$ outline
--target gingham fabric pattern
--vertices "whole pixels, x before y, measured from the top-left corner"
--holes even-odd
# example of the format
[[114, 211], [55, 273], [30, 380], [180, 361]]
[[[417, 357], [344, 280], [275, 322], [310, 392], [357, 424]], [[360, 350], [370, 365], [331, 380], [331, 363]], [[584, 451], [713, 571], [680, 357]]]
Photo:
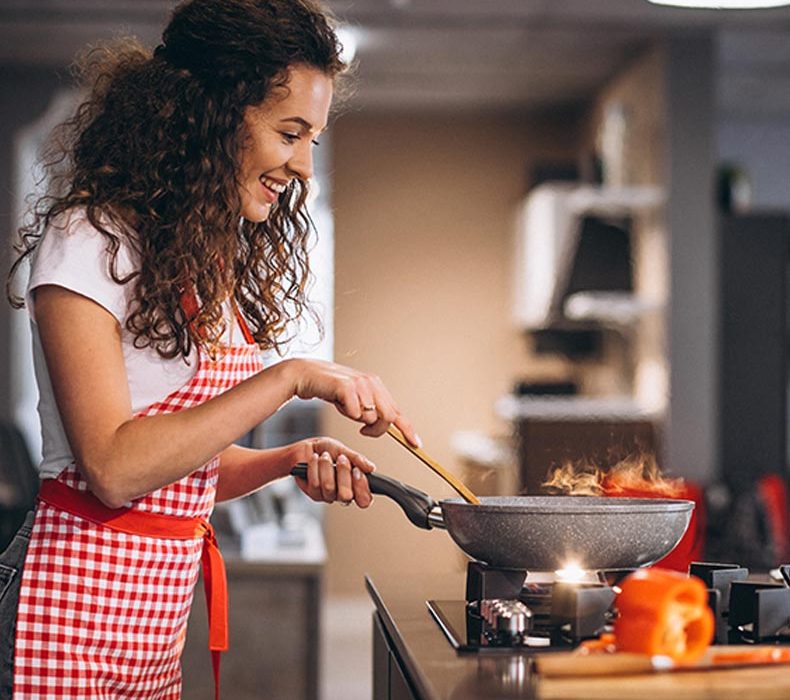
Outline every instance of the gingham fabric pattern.
[[[178, 700], [181, 689], [180, 656], [184, 645], [187, 620], [200, 564], [203, 539], [175, 540], [118, 533], [42, 503], [37, 510], [33, 533], [24, 567], [17, 621], [13, 698], [23, 700], [61, 698], [114, 700], [118, 698]], [[263, 365], [256, 345], [227, 347], [215, 361], [201, 354], [197, 372], [185, 386], [136, 415], [147, 416], [173, 412], [202, 403], [260, 371]], [[167, 515], [208, 518], [213, 508], [220, 460], [216, 458], [180, 481], [130, 503], [133, 509]], [[77, 467], [67, 467], [58, 478], [72, 488], [87, 490], [87, 485]]]

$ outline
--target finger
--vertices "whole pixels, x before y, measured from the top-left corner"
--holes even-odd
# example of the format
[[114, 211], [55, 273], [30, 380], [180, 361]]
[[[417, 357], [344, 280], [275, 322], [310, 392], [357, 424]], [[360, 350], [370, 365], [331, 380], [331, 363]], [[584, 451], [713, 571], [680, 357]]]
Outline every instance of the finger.
[[352, 451], [347, 451], [346, 453], [350, 460], [353, 467], [357, 467], [364, 473], [371, 473], [375, 471], [376, 467], [375, 463], [360, 453]]
[[297, 486], [304, 494], [312, 500], [317, 501], [321, 501], [321, 490], [310, 486], [307, 480], [299, 477], [294, 477]]
[[339, 412], [349, 418], [359, 421], [362, 417], [362, 410], [358, 394], [355, 387], [350, 383], [342, 386], [334, 402]]
[[379, 418], [379, 411], [380, 409], [372, 395], [368, 397], [360, 397], [361, 421], [367, 424], [375, 423]]
[[360, 375], [357, 379], [356, 385], [357, 395], [361, 412], [361, 421], [367, 424], [372, 424], [379, 420], [382, 414], [390, 410], [394, 403], [386, 388], [379, 378], [374, 375]]
[[400, 413], [394, 403], [387, 394], [378, 397], [377, 417], [375, 421], [367, 423], [361, 432], [366, 435], [377, 437], [383, 434], [391, 424], [398, 420]]
[[365, 435], [377, 437], [383, 434], [387, 429], [397, 418], [399, 413], [394, 403], [385, 391], [376, 397], [376, 409], [375, 416], [371, 411], [370, 419], [364, 420], [366, 424], [360, 432]]
[[390, 422], [384, 419], [380, 419], [373, 423], [362, 427], [359, 432], [369, 437], [378, 437], [385, 433], [390, 424]]
[[363, 454], [350, 448], [340, 441], [333, 438], [325, 437], [321, 437], [312, 439], [312, 446], [315, 451], [319, 453], [327, 450], [335, 461], [343, 454], [351, 461], [351, 466], [357, 466], [365, 473], [373, 472], [376, 468], [375, 463]]
[[337, 497], [339, 501], [348, 503], [352, 501], [354, 497], [352, 485], [352, 466], [350, 461], [346, 455], [341, 455], [337, 458], [336, 465], [336, 475]]
[[357, 467], [364, 473], [370, 473], [376, 470], [376, 466], [372, 461], [362, 454], [350, 449], [341, 444], [342, 450], [337, 457], [341, 454], [347, 457], [351, 464], [351, 467]]
[[422, 447], [422, 441], [415, 431], [410, 421], [401, 413], [394, 399], [386, 387], [380, 379], [376, 378], [377, 390], [375, 394], [378, 408], [378, 415], [380, 420], [387, 421], [387, 425], [382, 432], [378, 424], [372, 424], [373, 430], [369, 433], [364, 433], [378, 436], [383, 433], [390, 424], [394, 424], [401, 432], [409, 443], [415, 447]]
[[372, 503], [372, 496], [367, 478], [359, 468], [355, 467], [352, 470], [352, 480], [354, 500], [360, 508], [366, 508]]
[[397, 406], [395, 401], [389, 391], [377, 376], [373, 382], [370, 403], [376, 406], [377, 414], [379, 418], [384, 417], [392, 420], [397, 412]]
[[307, 482], [312, 493], [315, 494], [319, 494], [321, 489], [320, 475], [319, 470], [319, 455], [315, 452], [310, 455], [307, 464], [308, 464], [307, 471]]
[[337, 483], [335, 466], [329, 452], [325, 451], [320, 456], [318, 460], [319, 473], [320, 477], [320, 487], [323, 500], [328, 503], [332, 503], [336, 500], [337, 494]]
[[394, 425], [398, 428], [407, 440], [412, 446], [421, 448], [423, 444], [421, 439], [414, 429], [410, 421], [403, 416], [399, 414], [397, 418], [393, 421]]

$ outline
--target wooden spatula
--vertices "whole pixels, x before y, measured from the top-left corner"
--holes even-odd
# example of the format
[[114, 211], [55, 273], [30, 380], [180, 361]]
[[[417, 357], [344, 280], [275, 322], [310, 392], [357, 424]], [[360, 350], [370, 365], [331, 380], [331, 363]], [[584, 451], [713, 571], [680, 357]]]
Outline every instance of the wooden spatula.
[[470, 504], [480, 505], [480, 501], [468, 487], [464, 485], [461, 481], [432, 458], [420, 448], [411, 445], [394, 425], [390, 425], [387, 431], [389, 435], [393, 438], [434, 471], [443, 479], [462, 497]]

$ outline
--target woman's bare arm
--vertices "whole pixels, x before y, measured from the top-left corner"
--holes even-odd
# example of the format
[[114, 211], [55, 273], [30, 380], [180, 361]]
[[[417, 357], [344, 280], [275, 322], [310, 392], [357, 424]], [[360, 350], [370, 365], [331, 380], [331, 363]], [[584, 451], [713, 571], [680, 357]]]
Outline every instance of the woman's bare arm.
[[[174, 413], [133, 419], [121, 344], [121, 331], [115, 318], [102, 306], [81, 295], [51, 284], [34, 289], [36, 320], [56, 400], [70, 446], [94, 494], [112, 508], [183, 478], [267, 418], [294, 395], [331, 401], [347, 417], [364, 423], [363, 432], [374, 436], [382, 433], [393, 422], [413, 441], [418, 441], [408, 421], [400, 414], [391, 397], [376, 378], [330, 363], [294, 360], [278, 363], [205, 403]], [[367, 423], [361, 406], [373, 402], [380, 408], [374, 422]]]

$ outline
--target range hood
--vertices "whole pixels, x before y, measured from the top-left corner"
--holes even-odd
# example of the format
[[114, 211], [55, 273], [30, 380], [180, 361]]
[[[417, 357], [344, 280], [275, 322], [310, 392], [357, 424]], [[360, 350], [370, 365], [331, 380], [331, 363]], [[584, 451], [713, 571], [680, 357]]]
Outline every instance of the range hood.
[[525, 329], [545, 329], [566, 321], [589, 321], [618, 325], [630, 323], [652, 307], [633, 294], [630, 242], [631, 221], [641, 213], [659, 206], [665, 201], [663, 191], [657, 187], [606, 187], [559, 182], [542, 184], [534, 188], [520, 205], [517, 217], [513, 315], [517, 325]]

